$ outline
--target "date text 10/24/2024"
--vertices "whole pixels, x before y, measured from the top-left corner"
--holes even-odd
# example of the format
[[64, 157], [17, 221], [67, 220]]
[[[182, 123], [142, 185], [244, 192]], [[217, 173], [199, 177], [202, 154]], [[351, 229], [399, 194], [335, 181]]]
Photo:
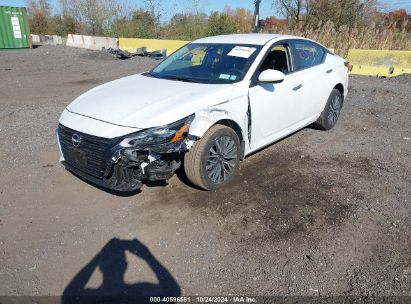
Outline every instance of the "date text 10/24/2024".
[[182, 296], [180, 297], [150, 297], [150, 303], [257, 303], [256, 298], [252, 297], [236, 296], [232, 296], [228, 297], [224, 296], [197, 296], [193, 297], [187, 296]]

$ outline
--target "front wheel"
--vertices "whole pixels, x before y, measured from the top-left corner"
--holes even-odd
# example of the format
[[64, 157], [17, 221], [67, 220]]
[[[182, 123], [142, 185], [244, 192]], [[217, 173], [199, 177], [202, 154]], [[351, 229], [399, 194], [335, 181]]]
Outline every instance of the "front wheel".
[[233, 177], [238, 168], [240, 152], [240, 142], [238, 137], [234, 130], [224, 125], [217, 124], [211, 127], [200, 140], [194, 143], [193, 147], [185, 154], [184, 161], [184, 168], [186, 175], [190, 182], [199, 187], [206, 190], [215, 190], [227, 184]]
[[316, 127], [323, 130], [329, 130], [333, 128], [336, 124], [340, 114], [343, 104], [343, 98], [339, 90], [333, 89], [329, 97], [325, 107], [323, 111], [318, 119], [315, 124]]

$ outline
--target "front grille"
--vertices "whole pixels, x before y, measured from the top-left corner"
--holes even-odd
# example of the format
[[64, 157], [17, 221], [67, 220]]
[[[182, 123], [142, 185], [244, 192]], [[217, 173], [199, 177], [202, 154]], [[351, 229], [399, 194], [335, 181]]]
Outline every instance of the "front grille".
[[[109, 157], [108, 153], [113, 145], [114, 140], [90, 135], [70, 129], [60, 124], [58, 128], [58, 135], [62, 151], [66, 164], [84, 172], [97, 178], [102, 179], [104, 173], [107, 157]], [[81, 141], [77, 148], [75, 147], [72, 140], [74, 134], [81, 136]], [[80, 158], [83, 161], [79, 161]], [[78, 155], [82, 156], [78, 157]]]

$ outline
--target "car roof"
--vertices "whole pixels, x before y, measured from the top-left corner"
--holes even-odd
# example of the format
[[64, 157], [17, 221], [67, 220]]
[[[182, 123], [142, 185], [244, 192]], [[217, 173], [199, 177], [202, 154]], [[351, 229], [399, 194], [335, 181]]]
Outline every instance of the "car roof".
[[302, 38], [300, 37], [292, 36], [288, 35], [272, 34], [264, 34], [251, 33], [247, 34], [240, 34], [222, 35], [209, 37], [201, 38], [197, 40], [193, 41], [193, 43], [216, 43], [237, 44], [264, 45], [270, 41], [274, 39], [289, 38]]

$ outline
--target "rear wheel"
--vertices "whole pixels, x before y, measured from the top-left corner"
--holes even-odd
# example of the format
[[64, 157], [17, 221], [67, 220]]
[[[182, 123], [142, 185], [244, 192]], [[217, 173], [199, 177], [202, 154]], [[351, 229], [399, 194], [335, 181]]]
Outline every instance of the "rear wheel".
[[234, 130], [226, 126], [217, 124], [210, 128], [201, 139], [194, 143], [193, 147], [185, 154], [184, 163], [184, 170], [190, 182], [199, 187], [206, 190], [215, 190], [225, 185], [231, 180], [238, 168], [240, 149], [240, 142], [238, 137]]
[[316, 127], [323, 130], [329, 130], [333, 128], [336, 124], [338, 120], [343, 104], [343, 99], [341, 94], [339, 90], [333, 89], [329, 97], [326, 105], [321, 115], [318, 119], [315, 124]]

